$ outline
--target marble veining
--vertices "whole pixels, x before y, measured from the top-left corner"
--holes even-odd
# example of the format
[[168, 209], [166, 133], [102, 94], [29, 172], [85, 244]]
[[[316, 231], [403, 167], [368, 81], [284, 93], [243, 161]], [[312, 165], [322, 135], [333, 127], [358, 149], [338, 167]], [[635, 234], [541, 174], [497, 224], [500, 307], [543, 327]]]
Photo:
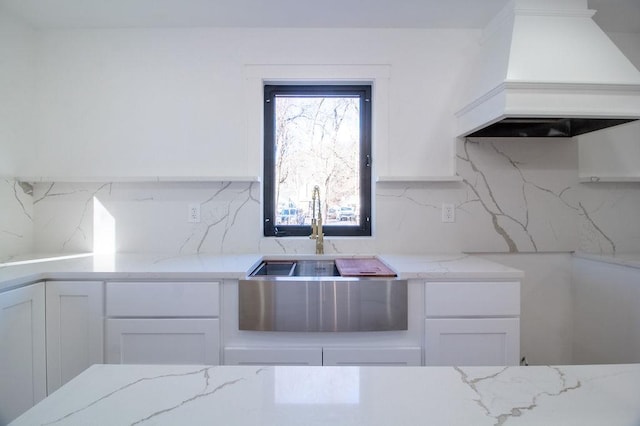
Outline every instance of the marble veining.
[[548, 425], [579, 426], [592, 425], [635, 426], [640, 422], [640, 364], [619, 365], [523, 367], [292, 367], [128, 365], [94, 365], [14, 421], [11, 425], [83, 425], [144, 424], [167, 425], [183, 424], [268, 425], [362, 425], [417, 424], [497, 426], [504, 425]]
[[[489, 215], [495, 232], [503, 239], [509, 252], [531, 251], [536, 252], [541, 250], [542, 246], [538, 241], [545, 236], [537, 235], [533, 222], [534, 216], [542, 213], [550, 214], [539, 208], [552, 210], [549, 219], [550, 224], [556, 219], [552, 213], [557, 209], [567, 205], [561, 196], [571, 188], [560, 183], [563, 187], [558, 193], [532, 180], [535, 177], [528, 177], [522, 168], [527, 166], [526, 161], [515, 158], [515, 154], [507, 154], [507, 145], [494, 142], [479, 143], [467, 140], [462, 143], [461, 152], [456, 156], [462, 164], [467, 164], [470, 170], [460, 168], [464, 183], [474, 196], [466, 202], [470, 203], [476, 200], [485, 213]], [[534, 203], [533, 199], [540, 196], [536, 191], [548, 195], [546, 204]], [[487, 151], [491, 152], [490, 161], [482, 164], [487, 158]], [[557, 179], [553, 184], [558, 185]], [[556, 225], [553, 229], [560, 227]]]
[[[77, 224], [67, 239], [62, 244], [62, 251], [65, 251], [66, 247], [76, 236], [80, 236], [83, 241], [87, 241], [89, 239], [88, 234], [85, 228], [88, 221], [87, 214], [92, 211], [92, 204], [97, 194], [101, 192], [102, 189], [109, 187], [109, 194], [111, 191], [112, 183], [104, 183], [86, 197], [86, 200], [83, 205], [82, 211], [78, 220]], [[43, 198], [47, 198], [46, 194]]]
[[27, 192], [21, 187], [20, 182], [14, 180], [13, 185], [13, 189], [15, 201], [17, 202], [21, 209], [23, 213], [29, 220], [33, 220], [32, 215], [27, 209], [21, 198], [20, 193], [21, 191], [23, 194]]
[[[555, 397], [567, 392], [579, 389], [582, 385], [579, 379], [568, 379], [560, 367], [547, 366], [542, 368], [520, 369], [515, 374], [512, 367], [504, 367], [493, 373], [485, 376], [473, 377], [460, 367], [454, 367], [461, 377], [462, 381], [470, 387], [478, 396], [476, 402], [486, 413], [490, 417], [495, 419], [495, 426], [503, 426], [510, 418], [524, 416], [527, 412], [538, 408], [539, 401], [542, 396]], [[513, 383], [518, 383], [517, 389], [514, 389]]]
[[[222, 182], [220, 187], [209, 197], [201, 203], [201, 207], [204, 211], [202, 224], [196, 227], [180, 246], [178, 253], [190, 252], [201, 253], [215, 244], [218, 244], [218, 249], [209, 251], [224, 253], [226, 249], [233, 252], [233, 248], [227, 248], [228, 238], [238, 224], [238, 218], [245, 210], [250, 202], [254, 208], [259, 208], [259, 201], [254, 194], [257, 190], [257, 185], [253, 183], [239, 184], [237, 188], [232, 186], [232, 182]], [[221, 199], [228, 201], [220, 203]], [[217, 237], [212, 240], [214, 233]], [[187, 250], [190, 246], [192, 250]]]
[[23, 185], [19, 182], [13, 179], [5, 178], [0, 178], [0, 261], [7, 261], [11, 259], [15, 256], [33, 251], [33, 205], [31, 191], [31, 187]]
[[146, 377], [140, 378], [130, 383], [128, 383], [114, 390], [109, 392], [85, 406], [76, 409], [57, 419], [44, 423], [44, 425], [49, 425], [59, 423], [93, 407], [121, 392], [133, 388], [139, 384], [151, 381], [158, 381], [165, 378], [173, 377], [181, 377], [195, 375], [203, 375], [205, 380], [204, 391], [209, 387], [209, 373], [210, 367], [205, 367], [195, 371], [191, 371], [184, 373], [177, 373], [165, 374], [153, 377]]
[[[149, 382], [150, 386], [163, 386], [162, 381], [166, 379], [172, 379], [191, 376], [201, 377], [202, 381], [202, 389], [193, 395], [186, 398], [176, 398], [173, 404], [159, 410], [149, 413], [144, 417], [130, 422], [132, 426], [144, 423], [175, 410], [183, 408], [190, 403], [202, 398], [211, 396], [228, 386], [231, 386], [244, 380], [243, 378], [238, 378], [220, 383], [215, 383], [214, 378], [215, 372], [213, 367], [204, 367], [197, 370], [181, 373], [166, 374], [150, 377], [143, 377], [107, 393], [96, 400], [83, 407], [78, 408], [59, 418], [42, 424], [45, 425], [52, 425], [74, 420], [74, 416], [78, 415], [97, 406], [111, 398], [118, 396], [118, 394], [126, 392], [129, 396], [134, 395], [141, 387], [145, 393], [148, 387], [143, 385]], [[213, 381], [216, 386], [211, 386]]]
[[599, 250], [609, 253], [614, 254], [616, 253], [616, 245], [614, 241], [609, 237], [605, 233], [595, 222], [591, 217], [586, 209], [582, 203], [579, 203], [579, 214], [586, 219], [587, 223], [595, 230], [595, 232], [601, 236], [607, 244], [607, 248]]
[[[460, 140], [457, 147], [458, 182], [392, 182], [374, 186], [373, 238], [327, 237], [325, 250], [333, 254], [470, 252], [493, 253], [581, 251], [602, 254], [640, 252], [640, 230], [635, 214], [640, 208], [640, 188], [637, 183], [580, 183], [577, 174], [577, 146], [573, 140], [483, 140]], [[114, 217], [116, 233], [116, 251], [128, 253], [159, 252], [181, 254], [211, 253], [216, 254], [250, 253], [303, 254], [313, 252], [313, 244], [305, 237], [271, 238], [262, 236], [261, 183], [244, 181], [208, 182], [36, 182], [31, 194], [10, 178], [0, 180], [0, 200], [10, 208], [10, 218], [0, 218], [0, 258], [28, 252], [91, 252], [94, 244], [94, 198]], [[442, 203], [456, 206], [456, 223], [441, 223]], [[187, 223], [187, 206], [192, 203], [201, 204], [201, 223]]]

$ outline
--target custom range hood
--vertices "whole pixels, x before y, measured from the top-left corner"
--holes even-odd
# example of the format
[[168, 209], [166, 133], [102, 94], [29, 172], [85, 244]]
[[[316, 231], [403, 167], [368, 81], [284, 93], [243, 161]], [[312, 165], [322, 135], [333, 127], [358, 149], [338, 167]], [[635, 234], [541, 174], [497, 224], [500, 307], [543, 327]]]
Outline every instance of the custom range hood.
[[469, 71], [469, 87], [466, 106], [456, 113], [459, 137], [570, 137], [640, 119], [640, 73], [592, 19], [595, 11], [588, 9], [587, 0], [511, 0], [484, 30], [478, 57]]

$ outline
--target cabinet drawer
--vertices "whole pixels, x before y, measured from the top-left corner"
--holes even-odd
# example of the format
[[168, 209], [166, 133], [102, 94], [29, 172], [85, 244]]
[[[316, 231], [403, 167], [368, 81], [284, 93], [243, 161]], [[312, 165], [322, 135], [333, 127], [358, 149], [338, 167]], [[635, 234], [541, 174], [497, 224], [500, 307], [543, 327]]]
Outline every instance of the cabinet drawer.
[[214, 282], [110, 282], [106, 284], [106, 312], [108, 317], [214, 317], [219, 315], [219, 284]]
[[427, 317], [496, 316], [520, 316], [520, 282], [515, 282], [427, 282], [425, 290], [425, 311]]
[[323, 348], [323, 365], [328, 366], [420, 366], [422, 363], [422, 349], [418, 347], [376, 348], [377, 347], [365, 348]]
[[322, 365], [322, 348], [316, 347], [281, 347], [277, 348], [259, 347], [228, 347], [224, 349], [224, 365], [301, 365], [318, 366]]

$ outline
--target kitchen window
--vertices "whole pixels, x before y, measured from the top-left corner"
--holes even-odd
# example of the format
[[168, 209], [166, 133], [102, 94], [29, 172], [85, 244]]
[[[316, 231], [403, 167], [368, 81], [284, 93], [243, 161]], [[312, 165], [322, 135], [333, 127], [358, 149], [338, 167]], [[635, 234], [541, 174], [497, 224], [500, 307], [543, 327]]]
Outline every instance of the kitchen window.
[[312, 193], [315, 186], [320, 188], [320, 206], [325, 236], [371, 236], [371, 85], [264, 85], [264, 236], [307, 236], [311, 234], [311, 220], [313, 213]]

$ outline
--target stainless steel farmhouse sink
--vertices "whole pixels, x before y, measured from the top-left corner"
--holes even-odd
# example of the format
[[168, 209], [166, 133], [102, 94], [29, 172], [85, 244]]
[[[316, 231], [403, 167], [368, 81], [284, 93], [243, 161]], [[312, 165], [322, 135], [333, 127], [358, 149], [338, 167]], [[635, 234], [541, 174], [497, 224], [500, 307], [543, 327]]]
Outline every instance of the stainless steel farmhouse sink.
[[257, 331], [330, 332], [407, 330], [407, 281], [393, 277], [341, 277], [334, 260], [306, 260], [267, 260], [248, 273], [247, 277], [239, 281], [239, 329]]

